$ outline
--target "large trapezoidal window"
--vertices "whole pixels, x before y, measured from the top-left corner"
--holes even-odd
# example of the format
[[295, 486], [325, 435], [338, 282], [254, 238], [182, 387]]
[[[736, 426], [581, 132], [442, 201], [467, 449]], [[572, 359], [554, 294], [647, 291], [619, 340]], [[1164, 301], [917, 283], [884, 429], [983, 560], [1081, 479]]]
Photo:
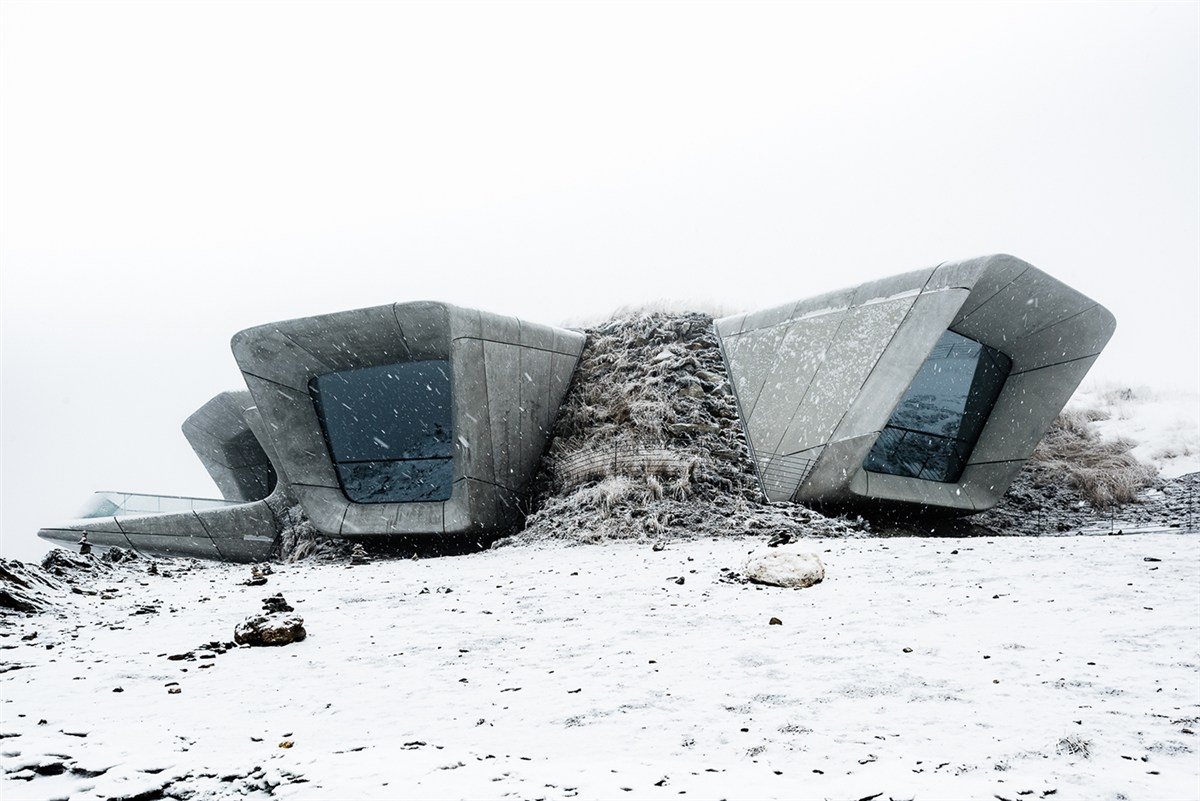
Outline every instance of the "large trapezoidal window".
[[1011, 369], [1012, 360], [1000, 351], [948, 330], [942, 336], [919, 370], [864, 462], [867, 471], [950, 483], [958, 481]]
[[345, 497], [359, 503], [442, 501], [451, 498], [453, 477], [452, 405], [449, 363], [445, 360], [426, 360], [330, 373], [311, 379], [309, 385]]

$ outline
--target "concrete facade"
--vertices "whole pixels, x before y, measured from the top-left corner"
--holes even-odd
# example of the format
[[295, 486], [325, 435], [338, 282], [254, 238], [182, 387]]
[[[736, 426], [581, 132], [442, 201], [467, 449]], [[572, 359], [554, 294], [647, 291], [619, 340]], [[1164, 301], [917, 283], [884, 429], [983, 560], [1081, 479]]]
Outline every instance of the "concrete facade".
[[[482, 534], [501, 531], [520, 521], [519, 504], [535, 472], [585, 341], [584, 334], [442, 303], [422, 302], [395, 304], [265, 325], [235, 334], [231, 345], [250, 392], [227, 392], [216, 396], [184, 421], [183, 432], [229, 504], [201, 500], [210, 507], [152, 514], [125, 510], [74, 520], [38, 531], [43, 539], [74, 546], [84, 530], [95, 547], [129, 547], [152, 555], [187, 556], [239, 562], [262, 561], [270, 556], [279, 527], [278, 518], [290, 504], [298, 502], [320, 532], [335, 536]], [[421, 362], [434, 359], [448, 365], [453, 439], [451, 491], [445, 501], [364, 503], [351, 501], [341, 483], [311, 382], [328, 374]]]
[[261, 500], [269, 495], [276, 483], [276, 474], [266, 453], [246, 419], [245, 410], [254, 406], [249, 391], [220, 393], [187, 418], [182, 425], [183, 434], [216, 484], [223, 498], [230, 500], [249, 501]]
[[[770, 500], [851, 506], [867, 502], [896, 502], [970, 513], [996, 504], [1101, 351], [1116, 327], [1112, 315], [1097, 303], [1017, 258], [997, 255], [917, 271], [761, 311], [719, 319], [716, 327], [764, 492]], [[957, 482], [941, 482], [870, 472], [862, 464], [931, 350], [946, 330], [999, 350], [1012, 360], [1012, 369]]]
[[156, 556], [191, 557], [233, 562], [262, 562], [271, 556], [278, 530], [273, 502], [276, 507], [282, 509], [282, 493], [278, 489], [276, 494], [259, 501], [221, 507], [156, 514], [117, 514], [109, 516], [78, 519], [40, 530], [37, 536], [63, 545], [74, 546], [86, 530], [90, 544], [98, 548], [121, 547]]
[[[231, 349], [250, 391], [217, 394], [183, 423], [184, 434], [220, 490], [224, 501], [110, 493], [91, 516], [39, 531], [43, 538], [73, 546], [85, 530], [94, 546], [231, 561], [259, 561], [270, 557], [283, 512], [298, 502], [319, 531], [337, 537], [404, 535], [487, 535], [514, 526], [585, 343], [584, 334], [437, 302], [391, 304], [258, 326], [235, 334]], [[985, 510], [997, 502], [1113, 333], [1114, 319], [1105, 308], [1017, 258], [998, 255], [924, 269], [760, 311], [723, 318], [714, 323], [761, 485], [768, 500], [839, 506], [894, 502], [966, 513]], [[923, 403], [918, 376], [937, 373], [945, 337], [1004, 366], [991, 372], [988, 400], [977, 392], [980, 356], [966, 364], [974, 372], [959, 400], [972, 407], [946, 419], [973, 419], [971, 436], [932, 434], [900, 425], [896, 410]], [[874, 447], [884, 433], [952, 444], [955, 472], [932, 480], [882, 470]], [[134, 498], [171, 501], [153, 513], [129, 500]]]
[[[396, 534], [469, 534], [501, 530], [521, 519], [517, 504], [532, 477], [585, 341], [580, 333], [441, 303], [419, 302], [388, 305], [272, 324], [242, 331], [233, 338], [232, 349], [263, 421], [266, 447], [311, 520], [322, 532], [337, 536]], [[454, 445], [453, 490], [448, 501], [361, 504], [348, 499], [342, 488], [309, 385], [318, 376], [353, 369], [431, 360], [448, 360], [452, 372]]]

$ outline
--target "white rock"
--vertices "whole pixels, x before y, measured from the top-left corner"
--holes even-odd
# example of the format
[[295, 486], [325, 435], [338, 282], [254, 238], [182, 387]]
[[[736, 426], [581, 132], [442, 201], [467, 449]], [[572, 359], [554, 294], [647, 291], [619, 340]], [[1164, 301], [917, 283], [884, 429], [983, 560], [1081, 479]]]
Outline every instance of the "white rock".
[[786, 587], [802, 588], [811, 586], [824, 580], [825, 570], [823, 563], [817, 554], [781, 546], [772, 548], [765, 548], [750, 555], [747, 559], [743, 568], [743, 574], [749, 579], [756, 582]]

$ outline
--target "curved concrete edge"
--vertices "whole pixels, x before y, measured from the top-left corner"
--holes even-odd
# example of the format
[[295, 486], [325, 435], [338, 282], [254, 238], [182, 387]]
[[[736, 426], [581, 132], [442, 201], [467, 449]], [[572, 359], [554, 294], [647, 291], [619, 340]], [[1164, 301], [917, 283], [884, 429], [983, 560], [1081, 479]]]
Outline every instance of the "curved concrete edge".
[[[877, 501], [901, 502], [968, 513], [985, 510], [998, 502], [1113, 333], [1115, 320], [1106, 308], [1018, 258], [1002, 254], [940, 265], [767, 310], [718, 320], [715, 324], [764, 493], [768, 499], [847, 505]], [[959, 482], [947, 483], [869, 473], [862, 468], [863, 461], [938, 338], [948, 329], [1003, 351], [1015, 364]], [[805, 468], [780, 468], [790, 462]]]
[[254, 404], [248, 391], [230, 391], [218, 394], [190, 415], [181, 426], [184, 435], [225, 499], [250, 502], [263, 499], [269, 495], [276, 483], [276, 474], [264, 449], [245, 417], [244, 411]]
[[[397, 304], [269, 324], [239, 332], [232, 340], [232, 350], [252, 395], [265, 450], [316, 527], [330, 536], [483, 533], [505, 529], [520, 519], [516, 501], [532, 479], [584, 344], [584, 334], [448, 304], [424, 301]], [[308, 385], [313, 378], [332, 372], [428, 359], [445, 359], [450, 362], [455, 440], [454, 481], [451, 497], [447, 501], [369, 504], [351, 502], [343, 494]]]
[[39, 530], [38, 537], [77, 550], [80, 535], [86, 530], [90, 544], [101, 549], [115, 547], [128, 548], [148, 556], [201, 558], [210, 560], [245, 563], [265, 561], [271, 557], [278, 537], [278, 524], [271, 503], [283, 500], [282, 492], [276, 492], [264, 500], [213, 509], [162, 514], [74, 520]]

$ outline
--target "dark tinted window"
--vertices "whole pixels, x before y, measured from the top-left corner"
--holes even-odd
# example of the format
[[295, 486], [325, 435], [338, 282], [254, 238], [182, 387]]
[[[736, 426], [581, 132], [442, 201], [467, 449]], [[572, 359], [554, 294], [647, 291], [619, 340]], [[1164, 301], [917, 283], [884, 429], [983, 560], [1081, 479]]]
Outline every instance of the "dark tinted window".
[[452, 407], [449, 363], [444, 360], [429, 360], [344, 371], [315, 377], [309, 384], [342, 487], [350, 501], [371, 503], [448, 500], [451, 494], [453, 475]]
[[927, 358], [865, 460], [864, 467], [869, 471], [942, 482], [957, 482], [1011, 369], [1011, 360], [1000, 351], [947, 330]]

